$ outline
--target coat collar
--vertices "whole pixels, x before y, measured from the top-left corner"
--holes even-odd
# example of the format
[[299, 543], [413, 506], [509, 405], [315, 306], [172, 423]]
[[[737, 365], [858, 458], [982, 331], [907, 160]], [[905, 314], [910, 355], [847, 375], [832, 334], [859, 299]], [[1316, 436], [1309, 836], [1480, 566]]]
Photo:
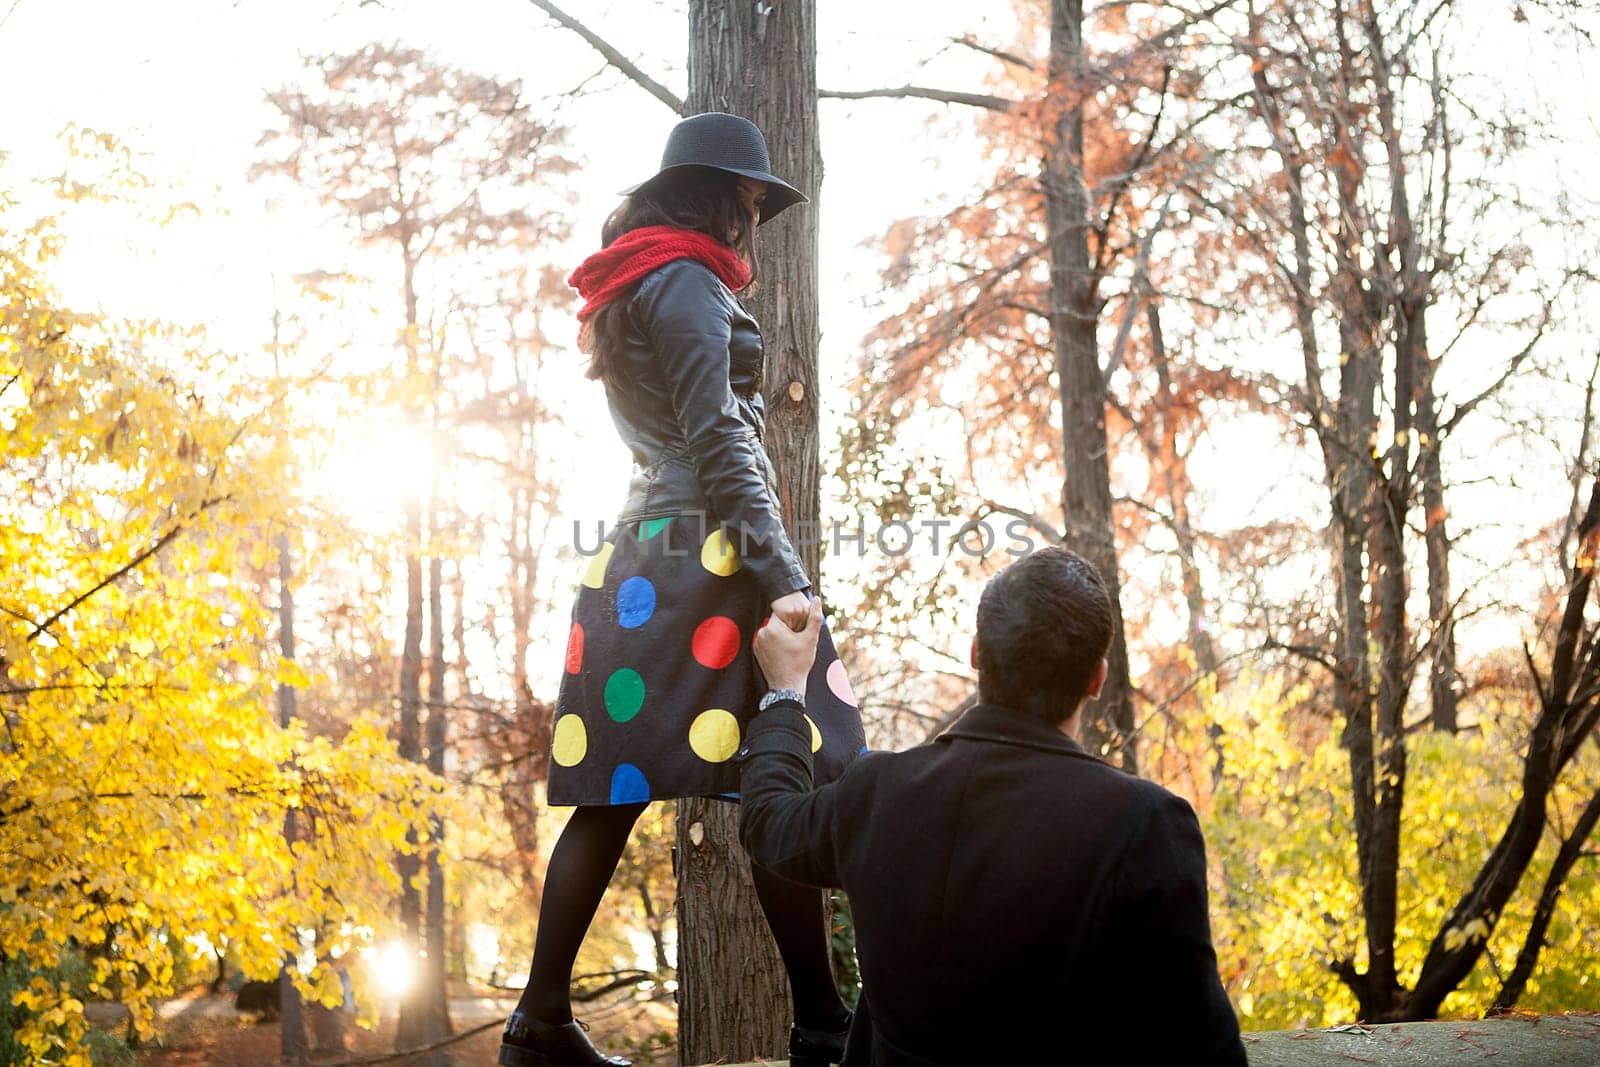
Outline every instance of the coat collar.
[[964, 713], [956, 723], [935, 739], [936, 743], [947, 743], [953, 740], [976, 740], [1010, 745], [1103, 762], [1063, 733], [1054, 725], [1026, 712], [994, 703], [978, 703]]

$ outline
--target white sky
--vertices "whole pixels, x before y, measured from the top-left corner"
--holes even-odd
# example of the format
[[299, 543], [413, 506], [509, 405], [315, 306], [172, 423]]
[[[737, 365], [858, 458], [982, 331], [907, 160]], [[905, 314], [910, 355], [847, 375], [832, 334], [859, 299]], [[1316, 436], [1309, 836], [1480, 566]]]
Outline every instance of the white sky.
[[[25, 101], [14, 94], [0, 113], [0, 143], [23, 173], [48, 173], [58, 158], [52, 139], [69, 122], [112, 132], [153, 156], [146, 169], [183, 181], [199, 199], [213, 188], [230, 215], [164, 234], [158, 249], [133, 258], [125, 233], [72, 227], [72, 258], [63, 271], [70, 297], [102, 302], [108, 310], [210, 323], [217, 343], [246, 351], [261, 345], [272, 306], [269, 272], [285, 277], [342, 259], [348, 236], [280, 205], [269, 220], [263, 202], [267, 190], [245, 182], [259, 133], [275, 120], [263, 91], [300, 79], [303, 56], [393, 40], [427, 48], [444, 60], [499, 76], [523, 78], [532, 97], [548, 96], [574, 131], [573, 150], [586, 165], [574, 182], [578, 195], [572, 263], [597, 244], [599, 224], [616, 202], [615, 191], [655, 172], [662, 142], [677, 116], [614, 72], [604, 72], [581, 99], [558, 97], [604, 67], [599, 55], [523, 0], [386, 1], [382, 6], [293, 0], [165, 0], [136, 4], [95, 0], [0, 0], [0, 37], [10, 86], [33, 86]], [[825, 376], [845, 364], [867, 324], [857, 293], [873, 282], [876, 258], [858, 246], [893, 220], [962, 190], [974, 157], [952, 150], [949, 132], [969, 129], [970, 115], [922, 102], [825, 102], [822, 124], [827, 182], [808, 209], [821, 212]], [[949, 36], [969, 32], [1004, 34], [1005, 24], [961, 4], [823, 2], [819, 26], [820, 80], [824, 86], [871, 87], [915, 81], [975, 85], [987, 63], [944, 47]], [[569, 0], [565, 9], [585, 21], [681, 95], [687, 23], [680, 5]], [[577, 506], [582, 514], [608, 515], [619, 501], [628, 458], [611, 438], [597, 442], [620, 472], [596, 507]], [[572, 398], [606, 424], [600, 388], [591, 382]]]

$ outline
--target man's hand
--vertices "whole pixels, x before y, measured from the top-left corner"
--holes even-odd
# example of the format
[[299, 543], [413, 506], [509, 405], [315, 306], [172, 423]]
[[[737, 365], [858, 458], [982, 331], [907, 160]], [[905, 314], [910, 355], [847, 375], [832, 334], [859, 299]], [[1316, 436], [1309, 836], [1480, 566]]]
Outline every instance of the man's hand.
[[770, 688], [790, 688], [804, 694], [808, 677], [814, 662], [822, 624], [823, 615], [820, 597], [814, 596], [809, 601], [803, 629], [791, 630], [776, 614], [758, 630], [754, 640], [754, 651], [759, 667]]

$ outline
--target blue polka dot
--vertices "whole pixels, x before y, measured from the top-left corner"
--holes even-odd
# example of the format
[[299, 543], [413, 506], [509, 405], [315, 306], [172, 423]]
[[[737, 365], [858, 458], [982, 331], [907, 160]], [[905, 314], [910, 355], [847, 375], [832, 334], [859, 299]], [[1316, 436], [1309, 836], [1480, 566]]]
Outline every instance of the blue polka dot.
[[636, 628], [648, 620], [653, 613], [657, 597], [652, 583], [644, 576], [633, 576], [621, 583], [617, 595], [618, 619], [620, 625], [625, 628]]
[[869, 750], [867, 745], [863, 744], [858, 753], [858, 755], [862, 754], [866, 754]]
[[616, 768], [612, 776], [610, 796], [612, 804], [623, 804], [644, 802], [650, 799], [649, 785], [639, 768], [631, 764], [623, 763]]

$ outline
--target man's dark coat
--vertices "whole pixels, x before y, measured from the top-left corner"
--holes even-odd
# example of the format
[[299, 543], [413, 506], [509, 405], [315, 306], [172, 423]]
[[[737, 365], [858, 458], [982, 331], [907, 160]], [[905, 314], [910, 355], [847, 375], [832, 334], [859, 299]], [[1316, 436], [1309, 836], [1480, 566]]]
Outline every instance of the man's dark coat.
[[1218, 975], [1209, 929], [1204, 842], [1191, 805], [1161, 787], [1111, 767], [1038, 718], [995, 704], [978, 704], [936, 741], [904, 752], [863, 754], [838, 781], [811, 792], [811, 732], [798, 704], [782, 700], [755, 718], [742, 753], [742, 840], [753, 861], [793, 881], [847, 890], [854, 920], [863, 994], [844, 1063], [848, 1067], [899, 1065], [1079, 1064], [1244, 1065], [1246, 1060], [1235, 1016]]

